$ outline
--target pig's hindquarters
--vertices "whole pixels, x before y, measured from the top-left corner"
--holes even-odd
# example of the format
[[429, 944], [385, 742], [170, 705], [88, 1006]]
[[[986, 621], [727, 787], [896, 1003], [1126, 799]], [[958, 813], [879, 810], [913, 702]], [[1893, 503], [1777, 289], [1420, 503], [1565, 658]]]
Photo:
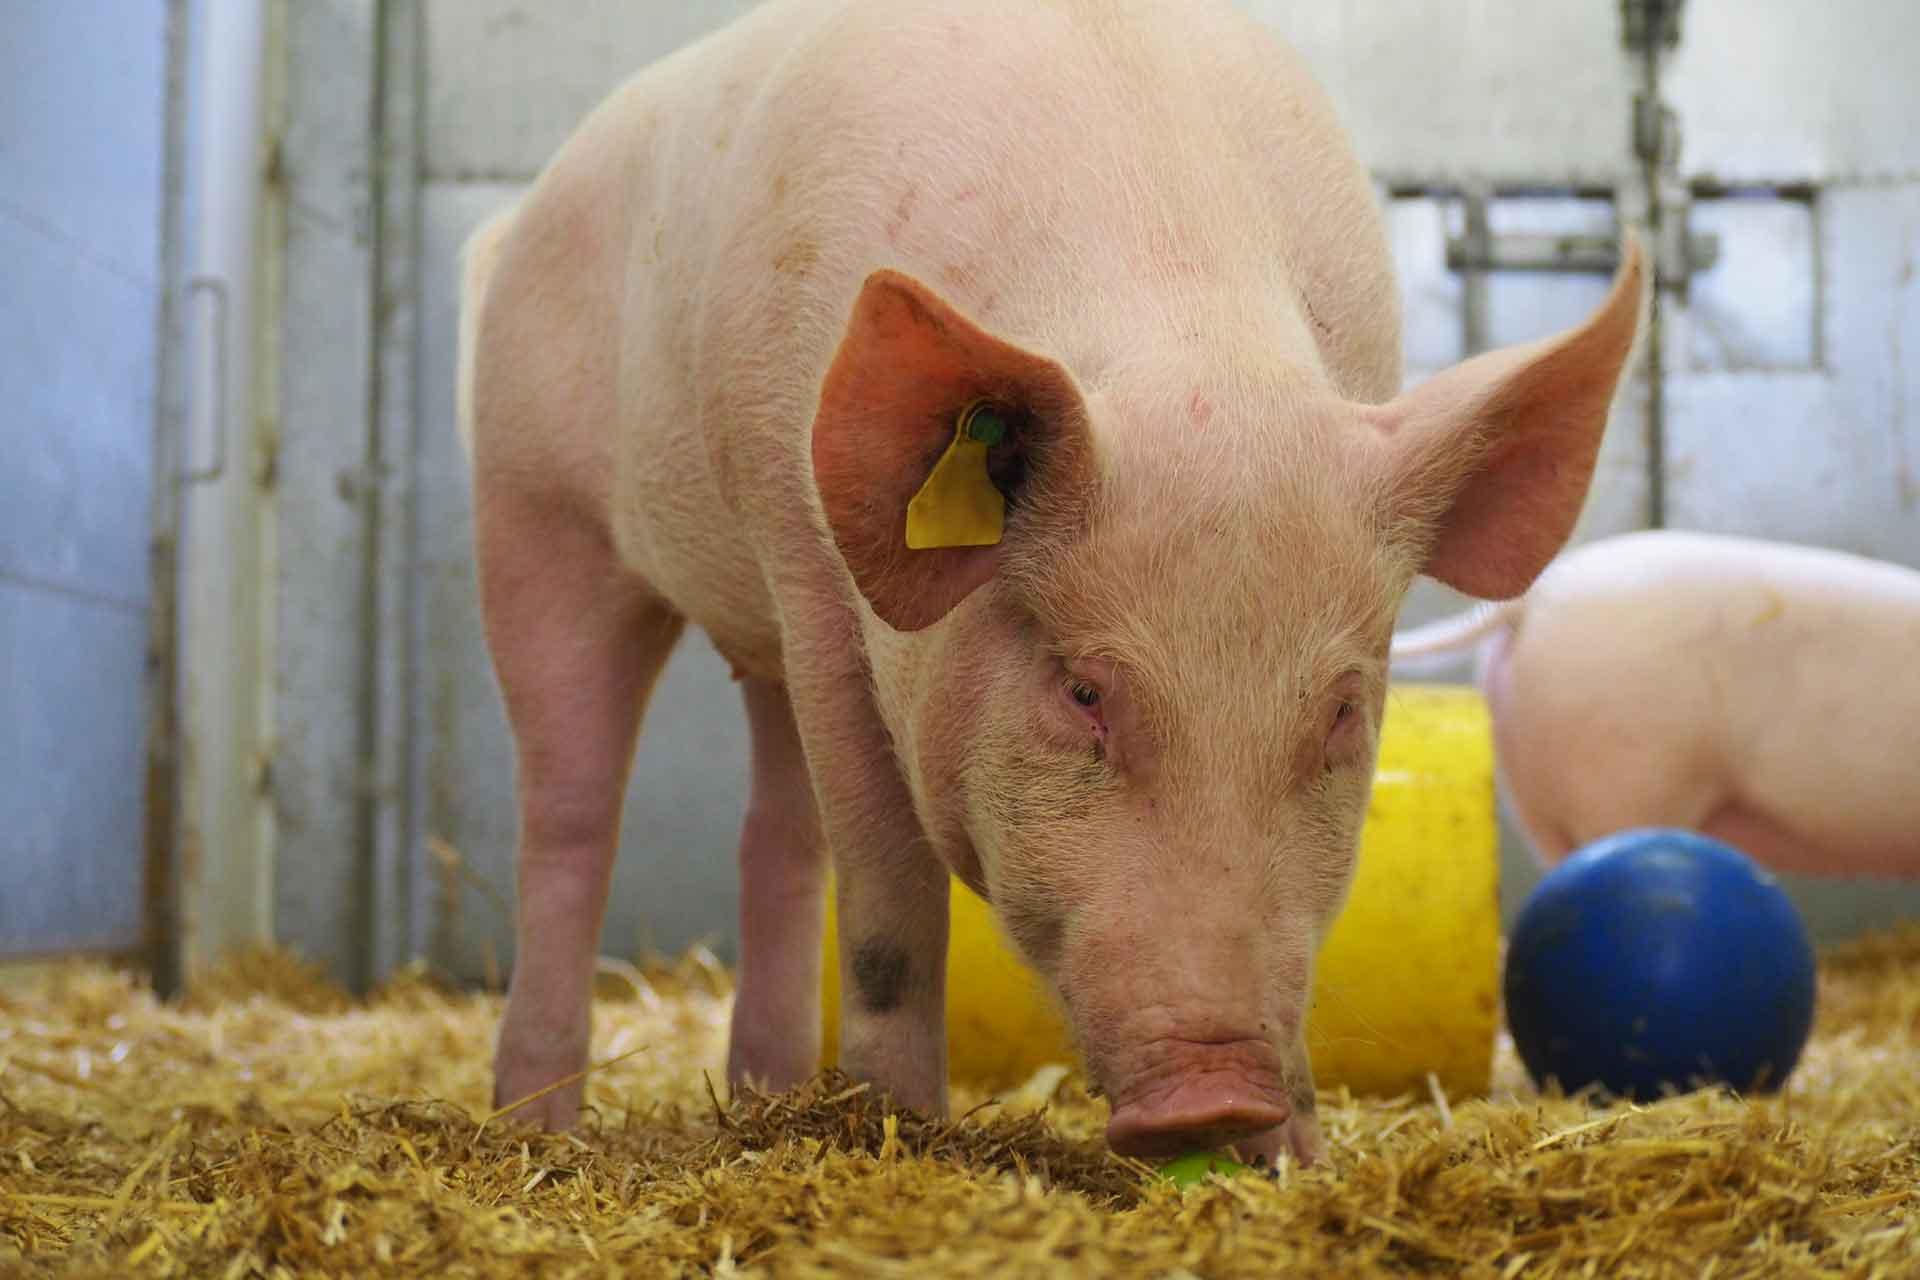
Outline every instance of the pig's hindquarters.
[[[468, 246], [462, 305], [460, 428], [472, 447], [476, 554], [483, 621], [516, 747], [519, 831], [516, 951], [495, 1066], [495, 1102], [515, 1102], [585, 1068], [590, 1035], [589, 991], [637, 733], [650, 692], [689, 618], [706, 626], [741, 674], [752, 742], [750, 797], [740, 848], [743, 928], [730, 1074], [784, 1087], [812, 1071], [818, 1047], [819, 927], [824, 858], [811, 787], [778, 663], [777, 635], [750, 550], [725, 530], [723, 508], [697, 491], [711, 485], [704, 446], [687, 425], [689, 390], [654, 361], [633, 361], [636, 349], [662, 349], [627, 303], [636, 279], [620, 258], [634, 209], [599, 179], [595, 148], [620, 144], [619, 130], [592, 126], [520, 208], [480, 229]], [[578, 1080], [537, 1098], [519, 1114], [554, 1129], [574, 1122], [583, 1090]], [[635, 422], [656, 435], [638, 446], [620, 433]], [[752, 590], [729, 589], [747, 575]]]
[[[1582, 587], [1569, 575], [1561, 591], [1550, 581], [1529, 601], [1524, 624], [1491, 648], [1481, 678], [1494, 719], [1497, 754], [1509, 804], [1547, 863], [1618, 830], [1654, 826], [1682, 827], [1727, 841], [1777, 872], [1915, 875], [1920, 863], [1920, 790], [1891, 776], [1914, 757], [1912, 718], [1870, 659], [1874, 633], [1898, 623], [1870, 612], [1849, 619], [1790, 588], [1779, 594], [1703, 579], [1682, 590], [1653, 590], [1640, 600]], [[1768, 600], [1790, 598], [1784, 614]]]
[[[684, 626], [679, 614], [617, 560], [593, 477], [605, 475], [600, 423], [612, 414], [610, 385], [583, 377], [565, 395], [541, 394], [540, 374], [556, 356], [587, 368], [606, 358], [581, 325], [604, 302], [574, 264], [556, 263], [538, 202], [481, 230], [469, 244], [463, 301], [462, 426], [473, 452], [475, 549], [483, 624], [516, 746], [519, 830], [516, 944], [507, 1005], [495, 1062], [495, 1104], [517, 1101], [584, 1068], [590, 1036], [588, 990], [617, 838], [627, 767], [645, 702]], [[558, 1129], [573, 1123], [583, 1089], [577, 1080], [528, 1103], [521, 1116]], [[541, 297], [544, 306], [520, 305], [527, 296]]]

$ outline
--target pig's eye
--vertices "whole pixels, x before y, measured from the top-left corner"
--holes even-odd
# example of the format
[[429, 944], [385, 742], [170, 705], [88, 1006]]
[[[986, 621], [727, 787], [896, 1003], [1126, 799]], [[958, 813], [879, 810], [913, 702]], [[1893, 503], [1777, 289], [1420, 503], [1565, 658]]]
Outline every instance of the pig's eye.
[[1074, 702], [1085, 708], [1093, 708], [1100, 703], [1100, 691], [1086, 681], [1074, 680], [1069, 683], [1068, 691]]
[[1326, 723], [1322, 762], [1323, 769], [1330, 773], [1337, 767], [1352, 762], [1364, 748], [1363, 707], [1357, 698], [1343, 695], [1330, 707], [1330, 715]]

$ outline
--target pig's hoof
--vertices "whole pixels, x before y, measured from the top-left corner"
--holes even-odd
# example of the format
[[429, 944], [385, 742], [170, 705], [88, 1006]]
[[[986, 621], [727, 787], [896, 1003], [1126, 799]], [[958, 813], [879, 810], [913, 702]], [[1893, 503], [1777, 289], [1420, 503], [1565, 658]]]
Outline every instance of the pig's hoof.
[[[495, 1060], [493, 1104], [500, 1119], [515, 1123], [530, 1123], [551, 1131], [567, 1130], [576, 1123], [583, 1099], [584, 1080], [566, 1078], [586, 1068], [584, 1054], [544, 1054], [532, 1057], [503, 1052]], [[552, 1087], [564, 1079], [567, 1083]]]
[[539, 1093], [547, 1084], [537, 1084], [529, 1087], [513, 1082], [511, 1078], [497, 1079], [494, 1097], [495, 1114], [512, 1123], [533, 1124], [550, 1131], [561, 1131], [572, 1128], [577, 1119], [583, 1095], [581, 1082], [575, 1081], [547, 1093]]

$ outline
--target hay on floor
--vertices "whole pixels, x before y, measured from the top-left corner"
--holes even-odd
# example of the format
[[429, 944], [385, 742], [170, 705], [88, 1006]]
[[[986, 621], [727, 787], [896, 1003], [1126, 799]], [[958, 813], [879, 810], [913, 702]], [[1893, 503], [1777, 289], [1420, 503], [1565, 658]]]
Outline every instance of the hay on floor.
[[526, 1275], [1022, 1276], [1061, 1275], [1911, 1276], [1920, 1273], [1920, 928], [1824, 956], [1818, 1035], [1784, 1096], [1747, 1102], [1705, 1092], [1632, 1108], [1537, 1096], [1504, 1045], [1492, 1100], [1321, 1098], [1331, 1157], [1324, 1168], [1213, 1182], [1184, 1195], [1100, 1148], [1104, 1109], [1070, 1077], [997, 1102], [959, 1090], [953, 1123], [892, 1114], [871, 1091], [829, 1074], [790, 1094], [715, 1100], [728, 1000], [724, 975], [703, 961], [610, 983], [597, 1009], [596, 1059], [619, 1059], [590, 1078], [588, 1120], [573, 1135], [534, 1134], [489, 1111], [489, 1054], [499, 1001], [410, 977], [358, 1003], [281, 954], [243, 956], [180, 1005], [156, 1003], [134, 979], [93, 964], [57, 965], [0, 987], [0, 1274], [93, 1276]]

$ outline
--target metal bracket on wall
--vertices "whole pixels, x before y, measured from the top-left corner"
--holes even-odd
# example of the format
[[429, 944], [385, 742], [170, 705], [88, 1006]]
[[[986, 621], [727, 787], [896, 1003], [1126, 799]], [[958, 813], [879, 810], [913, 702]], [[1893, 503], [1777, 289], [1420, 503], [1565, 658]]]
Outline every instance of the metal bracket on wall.
[[1621, 0], [1621, 8], [1624, 46], [1630, 51], [1645, 52], [1653, 38], [1663, 47], [1672, 48], [1678, 45], [1681, 34], [1681, 14], [1686, 0]]
[[200, 275], [192, 278], [187, 285], [188, 298], [204, 294], [213, 302], [211, 330], [212, 373], [209, 400], [212, 406], [212, 459], [203, 467], [183, 469], [178, 478], [182, 484], [209, 483], [221, 477], [226, 469], [228, 427], [229, 291], [227, 281], [220, 276]]

